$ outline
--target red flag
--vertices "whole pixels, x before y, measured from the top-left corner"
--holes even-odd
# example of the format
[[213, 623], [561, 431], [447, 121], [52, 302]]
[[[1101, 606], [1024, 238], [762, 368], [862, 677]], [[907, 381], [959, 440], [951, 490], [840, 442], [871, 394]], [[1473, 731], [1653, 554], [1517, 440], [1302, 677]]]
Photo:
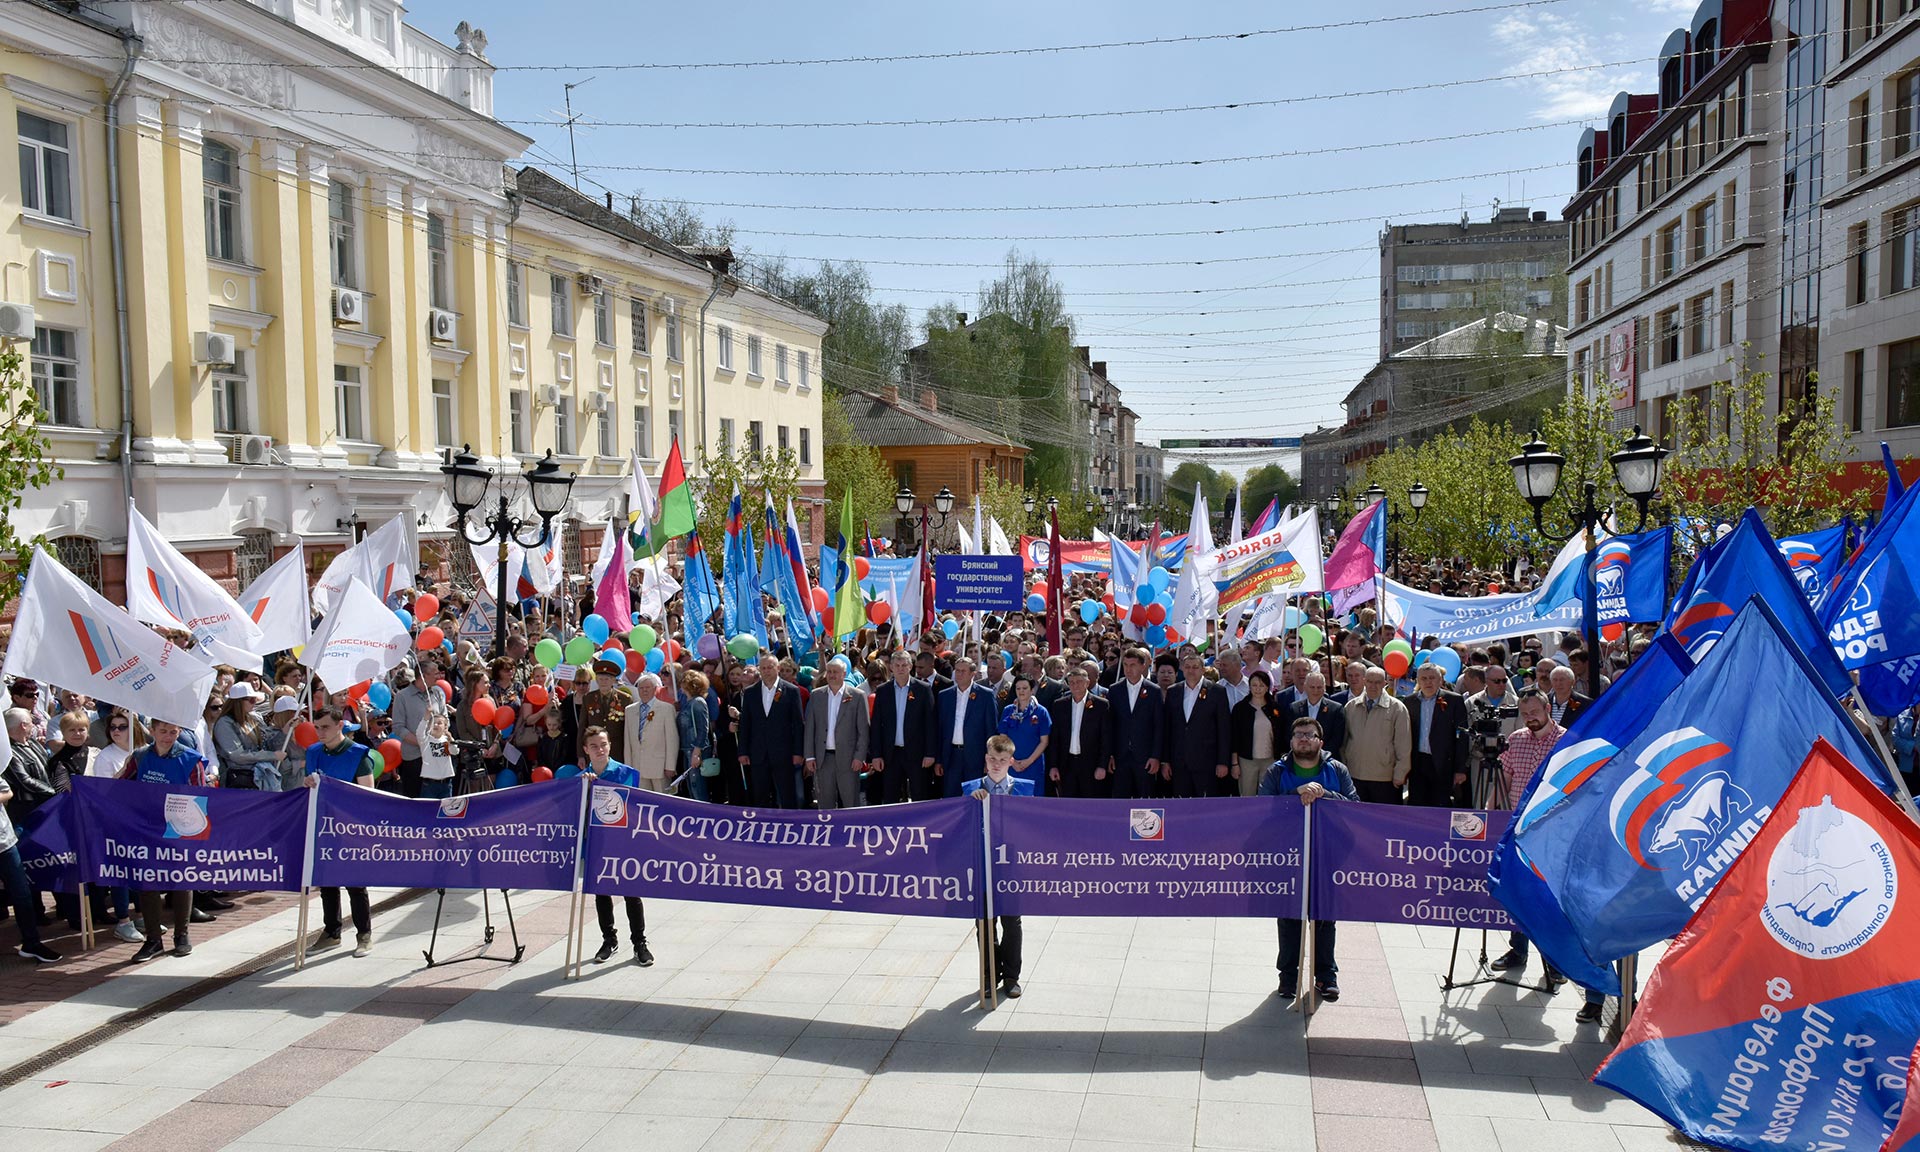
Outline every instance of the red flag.
[[1046, 634], [1046, 647], [1049, 654], [1061, 652], [1062, 615], [1062, 605], [1064, 597], [1064, 584], [1062, 566], [1061, 541], [1057, 510], [1050, 512], [1050, 544], [1047, 579]]
[[924, 505], [921, 510], [922, 522], [921, 528], [920, 567], [922, 586], [922, 602], [919, 626], [923, 634], [932, 628], [935, 617], [935, 585], [931, 565], [929, 519]]

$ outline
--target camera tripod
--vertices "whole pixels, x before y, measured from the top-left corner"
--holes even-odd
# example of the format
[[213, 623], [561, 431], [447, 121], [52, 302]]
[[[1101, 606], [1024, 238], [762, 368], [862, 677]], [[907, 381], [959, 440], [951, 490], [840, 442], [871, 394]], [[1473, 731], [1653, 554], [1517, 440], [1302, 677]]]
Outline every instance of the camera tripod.
[[[1469, 979], [1455, 980], [1455, 972], [1465, 929], [1455, 928], [1448, 969], [1442, 983], [1443, 992], [1486, 984], [1498, 984], [1551, 994], [1557, 991], [1557, 981], [1543, 976], [1542, 983], [1534, 984], [1491, 968], [1488, 955], [1488, 929], [1479, 929], [1479, 949], [1475, 959], [1476, 975]], [[1510, 810], [1512, 806], [1507, 779], [1496, 750], [1504, 751], [1505, 738], [1501, 737], [1496, 746], [1487, 750], [1480, 758], [1472, 783], [1472, 800], [1478, 810]]]
[[[485, 960], [515, 965], [522, 959], [526, 946], [518, 940], [509, 891], [504, 888], [500, 889], [513, 949], [512, 956], [490, 956], [485, 953], [495, 939], [497, 928], [492, 920], [489, 890], [481, 889], [483, 916], [483, 937], [478, 951], [471, 955], [461, 955], [448, 960], [436, 961], [434, 954], [447, 889], [437, 889], [438, 899], [429, 943], [424, 953], [427, 968], [470, 960]], [[465, 798], [488, 790], [488, 779], [478, 755], [481, 742], [453, 741], [459, 752], [454, 792], [455, 798]]]

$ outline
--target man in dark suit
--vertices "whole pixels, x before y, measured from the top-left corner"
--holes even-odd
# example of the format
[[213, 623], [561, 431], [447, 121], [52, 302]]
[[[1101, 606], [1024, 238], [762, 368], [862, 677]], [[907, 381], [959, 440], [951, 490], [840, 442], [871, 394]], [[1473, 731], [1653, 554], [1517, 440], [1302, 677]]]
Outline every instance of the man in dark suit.
[[957, 797], [964, 782], [977, 779], [985, 773], [985, 748], [987, 740], [997, 733], [1000, 711], [992, 691], [976, 679], [974, 662], [970, 657], [960, 656], [953, 661], [954, 686], [939, 695], [933, 737], [936, 776], [941, 796]]
[[1158, 773], [1164, 700], [1160, 687], [1145, 677], [1150, 657], [1144, 647], [1126, 649], [1122, 659], [1122, 676], [1108, 692], [1110, 733], [1107, 743], [1111, 761], [1112, 795], [1117, 798], [1145, 798], [1152, 794], [1154, 776]]
[[1226, 795], [1235, 787], [1229, 776], [1232, 753], [1229, 710], [1226, 691], [1204, 680], [1204, 660], [1196, 653], [1190, 653], [1180, 662], [1184, 679], [1167, 692], [1163, 713], [1163, 778], [1170, 782], [1175, 796], [1186, 797]]
[[940, 672], [937, 654], [923, 649], [915, 658], [915, 678], [931, 688], [936, 705], [941, 694], [953, 686], [953, 680]]
[[799, 808], [801, 795], [798, 772], [804, 762], [803, 751], [804, 712], [799, 688], [780, 679], [779, 661], [770, 652], [762, 654], [758, 662], [759, 683], [748, 687], [736, 697], [739, 714], [737, 738], [738, 759], [749, 778], [752, 803], [759, 807]]
[[869, 729], [869, 803], [874, 802], [872, 778], [879, 777], [882, 803], [936, 798], [933, 784], [935, 703], [932, 689], [911, 677], [912, 659], [904, 649], [897, 649], [889, 656], [890, 681], [872, 689], [873, 707]]
[[1550, 690], [1549, 705], [1554, 722], [1564, 729], [1569, 727], [1592, 703], [1592, 699], [1576, 690], [1577, 679], [1571, 669], [1563, 666], [1556, 666], [1549, 675]]
[[1451, 807], [1468, 783], [1470, 762], [1467, 741], [1468, 712], [1460, 694], [1442, 689], [1443, 675], [1438, 667], [1428, 662], [1416, 672], [1416, 692], [1405, 699], [1411, 730], [1411, 770], [1408, 777], [1408, 803], [1417, 806]]
[[1296, 719], [1303, 717], [1316, 719], [1322, 727], [1323, 751], [1332, 758], [1339, 759], [1346, 733], [1343, 703], [1325, 692], [1325, 678], [1315, 670], [1306, 676], [1304, 696], [1293, 705], [1292, 716]]
[[1107, 701], [1090, 693], [1092, 678], [1085, 666], [1075, 666], [1067, 677], [1069, 693], [1050, 707], [1051, 724], [1047, 752], [1049, 789], [1056, 795], [1075, 799], [1111, 796], [1113, 784], [1107, 779], [1109, 722]]

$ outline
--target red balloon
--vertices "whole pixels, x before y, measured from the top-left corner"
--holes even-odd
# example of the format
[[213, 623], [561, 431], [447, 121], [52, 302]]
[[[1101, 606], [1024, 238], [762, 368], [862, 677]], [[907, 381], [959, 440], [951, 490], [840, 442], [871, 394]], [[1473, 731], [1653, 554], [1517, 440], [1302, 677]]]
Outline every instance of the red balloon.
[[892, 608], [886, 601], [878, 600], [869, 604], [867, 611], [868, 620], [877, 625], [885, 623], [890, 617], [892, 613]]
[[1146, 611], [1146, 622], [1150, 625], [1156, 625], [1163, 624], [1166, 619], [1166, 608], [1160, 603], [1156, 602], [1147, 606]]
[[418, 596], [414, 603], [413, 614], [417, 620], [429, 619], [437, 615], [440, 605], [437, 597], [429, 593]]
[[854, 562], [856, 578], [863, 581], [868, 578], [872, 567], [868, 558], [861, 556], [856, 556]]
[[831, 609], [831, 597], [829, 591], [823, 587], [814, 587], [812, 591], [813, 606], [817, 612], [825, 612]]
[[423, 651], [440, 649], [445, 639], [443, 631], [436, 626], [429, 625], [421, 629], [416, 639], [416, 647]]
[[355, 702], [364, 700], [371, 686], [371, 679], [352, 685], [348, 691], [349, 698]]
[[527, 701], [536, 708], [545, 707], [551, 698], [548, 691], [544, 686], [537, 684], [532, 684], [526, 688], [524, 694]]
[[444, 701], [450, 702], [451, 698], [451, 688], [447, 681], [443, 678], [435, 681], [434, 686], [443, 698]]
[[542, 765], [533, 767], [529, 774], [531, 782], [542, 782], [551, 781], [554, 777], [553, 771], [547, 767]]
[[835, 635], [834, 629], [835, 615], [834, 610], [830, 607], [825, 607], [820, 610], [821, 625], [826, 634], [830, 636]]
[[319, 737], [315, 724], [303, 720], [296, 724], [293, 731], [293, 737], [296, 744], [303, 747], [308, 747], [319, 742]]
[[475, 722], [484, 725], [491, 725], [494, 719], [496, 708], [495, 702], [490, 697], [482, 695], [473, 701], [470, 708], [470, 714]]
[[1129, 610], [1129, 620], [1137, 626], [1144, 626], [1148, 623], [1146, 605], [1135, 603]]
[[401, 762], [402, 756], [402, 747], [399, 740], [391, 738], [381, 743], [378, 750], [385, 766], [388, 771], [395, 770]]
[[1112, 592], [1106, 592], [1101, 598], [1101, 602], [1109, 612], [1115, 610], [1115, 601]]
[[668, 638], [663, 645], [666, 660], [670, 662], [678, 662], [684, 653], [684, 647], [674, 640]]
[[1616, 641], [1624, 634], [1625, 628], [1624, 622], [1617, 622], [1602, 626], [1601, 633], [1603, 640], [1610, 642]]
[[511, 727], [517, 719], [517, 711], [509, 704], [500, 704], [495, 709], [490, 719], [491, 725], [495, 728], [503, 731]]
[[1404, 676], [1408, 670], [1410, 663], [1410, 659], [1404, 651], [1397, 650], [1384, 654], [1382, 662], [1384, 668], [1388, 675], [1396, 679]]
[[1488, 595], [1499, 594], [1501, 591], [1501, 586], [1496, 583], [1490, 583], [1488, 586]]

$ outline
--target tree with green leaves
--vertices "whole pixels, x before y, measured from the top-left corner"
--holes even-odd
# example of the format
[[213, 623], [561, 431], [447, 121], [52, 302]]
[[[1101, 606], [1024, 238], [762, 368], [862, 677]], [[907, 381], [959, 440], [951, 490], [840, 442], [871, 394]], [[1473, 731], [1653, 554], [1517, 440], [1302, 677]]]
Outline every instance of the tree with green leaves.
[[1253, 518], [1261, 514], [1270, 502], [1277, 501], [1282, 510], [1297, 501], [1299, 488], [1296, 479], [1277, 463], [1271, 463], [1251, 470], [1243, 479], [1240, 486], [1244, 501], [1242, 516], [1243, 524], [1251, 524]]
[[790, 449], [755, 451], [743, 444], [733, 450], [699, 451], [699, 481], [696, 490], [696, 514], [701, 543], [717, 572], [724, 568], [726, 524], [731, 498], [736, 489], [741, 493], [743, 512], [755, 533], [756, 549], [764, 548], [764, 507], [768, 496], [783, 516], [787, 501], [800, 495], [798, 456]]
[[822, 404], [823, 424], [822, 465], [827, 506], [827, 531], [829, 540], [840, 521], [841, 507], [850, 495], [855, 525], [870, 522], [890, 522], [895, 513], [893, 502], [896, 488], [893, 472], [878, 449], [859, 440], [844, 406], [835, 390], [829, 386], [824, 391]]
[[23, 360], [15, 344], [0, 347], [0, 430], [0, 609], [6, 605], [19, 588], [19, 579], [31, 560], [33, 547], [44, 544], [43, 537], [22, 538], [17, 531], [17, 514], [28, 491], [44, 487], [64, 477], [63, 469], [52, 463], [49, 440], [41, 429], [48, 415], [23, 371]]
[[1196, 489], [1205, 493], [1210, 513], [1216, 516], [1223, 510], [1228, 493], [1235, 487], [1231, 476], [1215, 469], [1203, 462], [1189, 460], [1179, 464], [1168, 477], [1165, 485], [1166, 501], [1170, 513], [1179, 521], [1165, 529], [1174, 532], [1184, 531], [1192, 511]]

